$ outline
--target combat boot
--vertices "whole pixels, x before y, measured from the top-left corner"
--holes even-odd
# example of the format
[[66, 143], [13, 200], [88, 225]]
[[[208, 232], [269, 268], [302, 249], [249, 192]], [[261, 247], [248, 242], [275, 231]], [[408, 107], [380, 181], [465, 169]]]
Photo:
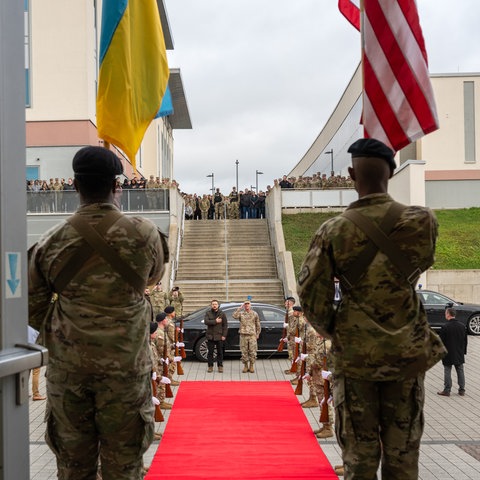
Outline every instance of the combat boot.
[[254, 373], [255, 372], [254, 365], [255, 362], [250, 362], [249, 371], [250, 373]]
[[311, 408], [318, 407], [318, 401], [316, 397], [311, 393], [310, 394], [309, 399], [301, 404], [302, 408]]
[[172, 409], [172, 404], [169, 403], [165, 401], [163, 401], [162, 403], [161, 401], [160, 408], [163, 409]]
[[213, 371], [213, 366], [208, 366], [207, 372], [210, 373], [214, 372]]
[[298, 378], [295, 378], [293, 379], [289, 382], [293, 385], [297, 385], [298, 383]]
[[329, 438], [334, 436], [334, 433], [331, 425], [324, 425], [323, 427], [316, 435], [317, 438]]
[[244, 363], [244, 367], [242, 371], [242, 373], [248, 373], [249, 371], [248, 363]]

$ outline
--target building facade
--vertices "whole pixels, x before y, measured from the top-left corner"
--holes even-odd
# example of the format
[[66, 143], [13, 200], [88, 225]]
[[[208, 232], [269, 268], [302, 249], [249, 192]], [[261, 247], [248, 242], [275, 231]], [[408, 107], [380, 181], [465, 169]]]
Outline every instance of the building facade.
[[[399, 167], [405, 164], [418, 161], [424, 163], [424, 175], [422, 184], [425, 189], [425, 204], [432, 208], [459, 208], [480, 206], [480, 116], [480, 73], [432, 74], [430, 75], [436, 102], [440, 128], [406, 147], [397, 153], [396, 160]], [[337, 174], [348, 175], [347, 169], [350, 164], [350, 156], [347, 151], [349, 146], [357, 139], [363, 136], [363, 128], [360, 124], [362, 108], [362, 86], [361, 69], [359, 65], [331, 116], [311, 146], [289, 175], [297, 177], [301, 175], [306, 176], [319, 172], [329, 175], [332, 170]]]
[[[27, 180], [33, 179], [67, 178], [72, 176], [71, 159], [77, 150], [86, 145], [103, 145], [102, 141], [98, 138], [96, 124], [96, 97], [98, 78], [98, 65], [102, 0], [93, 0], [72, 2], [63, 0], [24, 0], [25, 10], [25, 62], [26, 86], [26, 139], [27, 149], [26, 158]], [[171, 69], [169, 84], [172, 95], [174, 113], [170, 116], [154, 120], [147, 131], [137, 156], [137, 177], [153, 175], [170, 179], [174, 178], [174, 148], [173, 129], [192, 128], [179, 69]], [[157, 0], [167, 50], [173, 50], [173, 42], [163, 0]], [[125, 176], [130, 179], [134, 173], [126, 156], [117, 151], [124, 164]]]

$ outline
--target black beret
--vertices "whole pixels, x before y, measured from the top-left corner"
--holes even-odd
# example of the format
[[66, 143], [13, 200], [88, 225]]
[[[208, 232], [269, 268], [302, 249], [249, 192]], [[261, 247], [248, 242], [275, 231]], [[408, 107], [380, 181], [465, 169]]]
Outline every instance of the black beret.
[[394, 159], [395, 152], [382, 142], [372, 138], [362, 138], [353, 143], [349, 148], [348, 151], [352, 156], [352, 158], [359, 157], [369, 157], [380, 158], [386, 160], [392, 172], [395, 170], [396, 166]]
[[156, 315], [156, 322], [160, 322], [164, 320], [166, 317], [166, 313], [162, 312], [161, 312]]
[[168, 314], [173, 313], [175, 310], [173, 306], [167, 306], [164, 310], [165, 313]]
[[79, 150], [75, 155], [72, 162], [72, 167], [75, 175], [92, 175], [108, 177], [113, 177], [123, 173], [123, 167], [119, 158], [111, 151], [102, 147], [88, 146]]
[[293, 297], [287, 297], [286, 296], [285, 301], [290, 301], [295, 302], [295, 298]]
[[156, 322], [150, 322], [150, 334], [152, 334], [156, 331], [158, 327], [158, 323]]
[[298, 306], [294, 306], [293, 308], [293, 312], [294, 311], [302, 312], [303, 311], [302, 307]]

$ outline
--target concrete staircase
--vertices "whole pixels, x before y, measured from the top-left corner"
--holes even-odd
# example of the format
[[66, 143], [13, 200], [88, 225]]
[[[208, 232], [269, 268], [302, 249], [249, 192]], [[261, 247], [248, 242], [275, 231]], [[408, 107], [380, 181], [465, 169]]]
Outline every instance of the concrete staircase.
[[276, 263], [269, 236], [267, 221], [263, 219], [256, 220], [226, 220], [186, 221], [175, 283], [184, 294], [184, 312], [188, 313], [209, 305], [211, 299], [216, 297], [220, 302], [233, 301], [243, 301], [249, 294], [254, 302], [263, 302], [283, 306], [283, 286], [277, 275]]

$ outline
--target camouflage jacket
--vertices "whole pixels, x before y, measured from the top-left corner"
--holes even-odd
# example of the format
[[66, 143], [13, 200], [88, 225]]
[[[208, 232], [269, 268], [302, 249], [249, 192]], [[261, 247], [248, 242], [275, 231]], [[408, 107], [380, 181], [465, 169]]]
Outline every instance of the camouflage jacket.
[[261, 330], [260, 320], [258, 314], [254, 310], [250, 310], [250, 312], [243, 311], [241, 306], [233, 313], [232, 317], [239, 320], [240, 324], [239, 329], [239, 334], [248, 335], [255, 335], [257, 338], [260, 334]]
[[[143, 294], [139, 292], [98, 253], [94, 252], [86, 259], [55, 302], [51, 318], [45, 319], [54, 290], [54, 283], [58, 274], [74, 253], [84, 244], [84, 240], [68, 222], [62, 222], [46, 232], [29, 251], [29, 324], [40, 331], [45, 326], [43, 344], [49, 349], [49, 365], [63, 370], [80, 374], [92, 373], [127, 376], [144, 374], [151, 370], [148, 323], [151, 317], [151, 306]], [[112, 225], [104, 236], [105, 241], [145, 280], [145, 286], [156, 283], [162, 276], [164, 269], [164, 258], [161, 235], [156, 226], [142, 217], [128, 217], [135, 229], [136, 235], [127, 234], [121, 220]], [[99, 223], [110, 210], [117, 210], [113, 204], [92, 204], [79, 207], [77, 213], [93, 225]]]
[[[332, 338], [332, 349], [335, 372], [359, 379], [390, 381], [410, 377], [428, 369], [444, 355], [444, 348], [437, 336], [429, 328], [423, 308], [415, 293], [414, 289], [383, 252], [378, 251], [365, 273], [350, 291], [342, 284], [343, 297], [338, 309], [334, 309], [334, 277], [338, 277], [347, 272], [353, 260], [362, 253], [367, 241], [366, 234], [341, 214], [329, 220], [320, 226], [313, 240], [299, 276], [298, 291], [304, 311], [317, 331]], [[432, 212], [425, 207], [409, 206], [402, 213], [390, 235], [390, 239], [397, 244], [406, 258], [422, 272], [433, 264], [437, 229], [437, 222]], [[348, 209], [356, 209], [378, 225], [394, 200], [387, 194], [374, 194], [366, 196], [351, 204]]]
[[150, 297], [151, 303], [154, 309], [154, 313], [157, 314], [163, 311], [168, 304], [168, 296], [166, 292], [162, 290], [157, 290], [153, 289], [151, 292]]

